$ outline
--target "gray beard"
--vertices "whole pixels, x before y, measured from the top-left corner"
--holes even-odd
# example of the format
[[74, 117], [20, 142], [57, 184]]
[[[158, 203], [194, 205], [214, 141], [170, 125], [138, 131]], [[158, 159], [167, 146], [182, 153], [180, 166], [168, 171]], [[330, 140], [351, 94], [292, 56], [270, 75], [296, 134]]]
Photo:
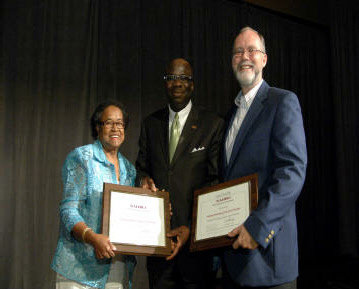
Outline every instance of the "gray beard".
[[245, 87], [252, 86], [255, 82], [258, 76], [255, 72], [248, 77], [245, 73], [243, 74], [242, 74], [236, 70], [237, 71], [234, 71], [236, 77], [241, 87]]

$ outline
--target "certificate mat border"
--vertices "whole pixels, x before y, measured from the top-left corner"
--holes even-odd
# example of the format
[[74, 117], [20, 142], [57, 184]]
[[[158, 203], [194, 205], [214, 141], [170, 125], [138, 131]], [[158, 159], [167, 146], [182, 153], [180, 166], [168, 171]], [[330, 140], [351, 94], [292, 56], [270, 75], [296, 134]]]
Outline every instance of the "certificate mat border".
[[256, 208], [258, 204], [258, 178], [257, 174], [250, 175], [239, 178], [222, 183], [209, 187], [199, 189], [194, 192], [194, 197], [192, 219], [191, 237], [190, 246], [190, 252], [199, 251], [217, 248], [231, 245], [235, 239], [228, 237], [228, 234], [216, 237], [200, 240], [195, 240], [195, 236], [197, 223], [198, 200], [200, 195], [220, 190], [240, 184], [244, 183], [249, 182], [249, 191], [250, 212]]
[[[110, 219], [111, 191], [122, 193], [134, 194], [153, 197], [162, 198], [164, 201], [164, 212], [165, 232], [165, 236], [170, 230], [169, 193], [165, 191], [158, 191], [154, 192], [150, 190], [134, 187], [120, 185], [109, 183], [104, 183], [103, 186], [102, 219], [102, 224], [101, 228], [104, 235], [109, 236]], [[165, 237], [165, 246], [151, 246], [130, 244], [118, 243], [113, 243], [116, 247], [115, 253], [118, 254], [137, 255], [150, 256], [169, 256], [171, 253], [170, 237]]]

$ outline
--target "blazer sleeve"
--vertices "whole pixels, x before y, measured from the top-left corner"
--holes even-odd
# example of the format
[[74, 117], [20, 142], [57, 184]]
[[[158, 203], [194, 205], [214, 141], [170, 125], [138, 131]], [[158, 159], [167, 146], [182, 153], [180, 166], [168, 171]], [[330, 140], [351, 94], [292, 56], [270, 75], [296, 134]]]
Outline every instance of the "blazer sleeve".
[[221, 152], [223, 136], [224, 134], [224, 122], [222, 118], [217, 117], [215, 122], [213, 123], [213, 127], [214, 131], [213, 136], [211, 143], [209, 147], [208, 155], [207, 170], [208, 174], [207, 175], [207, 184], [205, 185], [211, 186], [217, 184], [219, 179], [219, 168]]
[[277, 106], [274, 118], [273, 123], [269, 148], [271, 157], [270, 167], [267, 168], [268, 173], [266, 181], [264, 180], [266, 191], [261, 194], [261, 199], [257, 209], [252, 212], [245, 222], [244, 225], [255, 240], [264, 248], [268, 246], [270, 240], [281, 227], [283, 218], [288, 214], [289, 210], [293, 210], [297, 199], [304, 183], [307, 163], [307, 154], [304, 129], [300, 105], [296, 95], [288, 90], [285, 95], [281, 97]]

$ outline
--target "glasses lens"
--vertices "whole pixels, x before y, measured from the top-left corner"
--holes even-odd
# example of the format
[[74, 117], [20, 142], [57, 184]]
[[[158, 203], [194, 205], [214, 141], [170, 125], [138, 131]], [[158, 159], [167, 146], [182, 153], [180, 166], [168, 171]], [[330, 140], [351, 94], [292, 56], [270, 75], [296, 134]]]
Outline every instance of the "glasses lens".
[[191, 77], [186, 75], [180, 75], [179, 78], [181, 81], [186, 81], [187, 82], [191, 80]]
[[124, 128], [124, 123], [122, 122], [116, 122], [115, 125], [116, 123], [116, 127], [121, 129]]
[[185, 82], [191, 81], [192, 79], [192, 77], [191, 76], [183, 75], [168, 75], [164, 76], [164, 78], [166, 81], [172, 81], [179, 80]]
[[168, 75], [164, 76], [164, 79], [167, 81], [172, 81], [176, 79], [176, 76], [174, 75]]
[[111, 120], [108, 120], [100, 123], [107, 129], [110, 129], [114, 127], [114, 124], [116, 128], [120, 128], [121, 129], [125, 127], [123, 122], [115, 122]]

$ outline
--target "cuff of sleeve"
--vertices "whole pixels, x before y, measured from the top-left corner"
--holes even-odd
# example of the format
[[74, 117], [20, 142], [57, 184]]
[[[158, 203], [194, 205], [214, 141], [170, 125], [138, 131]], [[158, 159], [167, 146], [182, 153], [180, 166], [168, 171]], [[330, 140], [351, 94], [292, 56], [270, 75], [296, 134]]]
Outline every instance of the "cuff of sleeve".
[[[250, 215], [244, 223], [244, 227], [245, 227], [252, 237], [258, 244], [264, 248], [266, 248], [269, 244], [274, 234], [273, 230], [268, 229], [259, 219], [252, 215]], [[270, 233], [273, 232], [273, 234]]]
[[81, 216], [77, 215], [76, 216], [72, 215], [73, 216], [66, 215], [68, 216], [63, 215], [62, 217], [62, 221], [67, 232], [70, 234], [73, 228], [76, 224], [80, 222], [84, 222], [84, 220]]

